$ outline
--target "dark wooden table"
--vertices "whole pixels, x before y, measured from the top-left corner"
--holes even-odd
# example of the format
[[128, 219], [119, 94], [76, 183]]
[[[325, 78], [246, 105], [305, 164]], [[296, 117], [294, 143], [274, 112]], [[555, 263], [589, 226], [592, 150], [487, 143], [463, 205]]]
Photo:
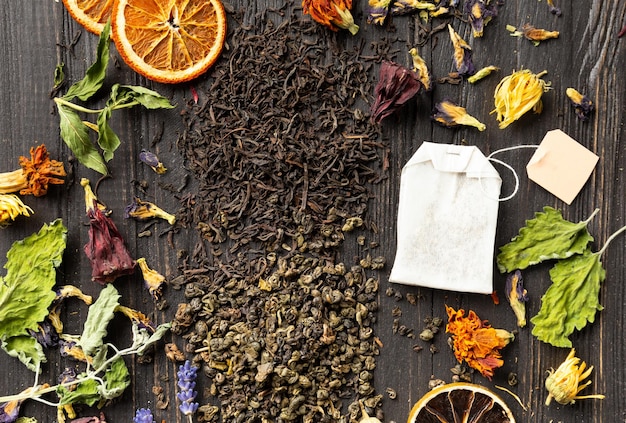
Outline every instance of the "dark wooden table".
[[[374, 383], [379, 394], [392, 387], [398, 394], [395, 400], [385, 394], [382, 404], [386, 421], [404, 422], [412, 405], [426, 392], [432, 377], [450, 382], [456, 361], [447, 344], [447, 336], [438, 335], [433, 342], [439, 352], [431, 353], [426, 342], [421, 353], [412, 348], [422, 341], [392, 333], [393, 307], [402, 308], [401, 323], [419, 333], [427, 316], [445, 317], [444, 304], [473, 310], [499, 328], [516, 330], [515, 319], [504, 297], [504, 276], [494, 272], [494, 288], [501, 301], [497, 306], [489, 295], [468, 294], [390, 284], [388, 278], [396, 247], [396, 216], [401, 168], [423, 141], [475, 145], [486, 154], [509, 146], [539, 143], [548, 130], [561, 129], [601, 158], [581, 193], [569, 206], [527, 179], [524, 169], [532, 153], [523, 149], [499, 156], [522, 175], [518, 195], [500, 204], [495, 246], [504, 245], [533, 214], [547, 205], [559, 208], [570, 221], [584, 220], [596, 207], [601, 211], [589, 226], [598, 249], [611, 233], [626, 223], [624, 172], [626, 157], [620, 138], [624, 136], [626, 47], [617, 35], [626, 20], [626, 2], [575, 2], [555, 0], [563, 11], [560, 17], [551, 14], [545, 1], [508, 1], [488, 25], [483, 38], [472, 38], [468, 24], [456, 19], [450, 22], [472, 46], [477, 67], [496, 64], [501, 70], [478, 84], [438, 84], [430, 94], [423, 94], [397, 118], [384, 123], [381, 131], [390, 149], [388, 178], [376, 186], [376, 200], [370, 217], [378, 224], [381, 252], [389, 261], [381, 277], [376, 332], [382, 343]], [[70, 152], [59, 136], [59, 119], [50, 96], [55, 66], [63, 62], [70, 83], [80, 79], [95, 57], [97, 37], [85, 31], [71, 19], [60, 1], [14, 1], [5, 3], [0, 26], [0, 49], [4, 64], [0, 79], [3, 99], [0, 103], [0, 171], [15, 170], [19, 155], [27, 155], [30, 147], [45, 142], [52, 157], [68, 163]], [[108, 83], [133, 84], [155, 89], [179, 106], [173, 110], [157, 111], [133, 110], [118, 112], [112, 123], [123, 143], [109, 166], [113, 177], [100, 183], [97, 195], [118, 213], [115, 220], [135, 257], [143, 256], [171, 281], [180, 275], [177, 251], [192, 249], [199, 237], [193, 227], [179, 227], [169, 235], [166, 223], [147, 224], [121, 218], [121, 209], [140, 193], [166, 210], [177, 211], [180, 200], [162, 185], [179, 186], [186, 177], [190, 178], [182, 193], [193, 193], [196, 185], [176, 147], [183, 128], [180, 112], [192, 96], [191, 85], [169, 86], [153, 83], [130, 71], [113, 50]], [[515, 341], [503, 350], [505, 364], [490, 381], [475, 373], [471, 380], [488, 387], [505, 386], [520, 397], [524, 409], [508, 393], [500, 392], [520, 422], [626, 422], [626, 377], [623, 311], [626, 301], [626, 242], [621, 235], [602, 257], [607, 277], [599, 292], [602, 309], [595, 322], [571, 337], [578, 356], [595, 368], [591, 376], [593, 384], [581, 393], [603, 393], [607, 399], [578, 401], [573, 405], [544, 405], [547, 370], [558, 366], [570, 350], [546, 345], [531, 336], [531, 326], [518, 330]], [[90, 267], [82, 249], [88, 237], [80, 177], [90, 178], [95, 185], [100, 175], [74, 162], [72, 180], [41, 198], [25, 197], [24, 201], [36, 211], [32, 218], [21, 218], [0, 234], [0, 250], [3, 258], [13, 242], [35, 232], [45, 223], [61, 217], [69, 229], [67, 249], [58, 277], [58, 284], [75, 284], [95, 298], [102, 287], [90, 281]], [[109, 422], [131, 421], [137, 407], [152, 407], [157, 421], [180, 421], [175, 404], [175, 365], [157, 353], [152, 364], [144, 364], [131, 357], [127, 361], [132, 374], [132, 387], [117, 401], [104, 409]], [[501, 78], [520, 68], [549, 72], [543, 77], [552, 87], [543, 97], [543, 113], [529, 114], [502, 131], [491, 113], [494, 88]], [[394, 18], [392, 27], [376, 28], [365, 23], [365, 0], [354, 6], [354, 14], [361, 29], [355, 37], [370, 42], [387, 36], [398, 51], [397, 62], [409, 66], [407, 50], [417, 42], [419, 21], [415, 15]], [[183, 292], [169, 289], [165, 292], [169, 308], [158, 310], [137, 277], [116, 281], [125, 304], [137, 308], [161, 324], [172, 319]], [[434, 104], [446, 97], [458, 102], [488, 126], [484, 133], [472, 128], [445, 129], [429, 121], [429, 114]], [[430, 38], [420, 49], [436, 79], [452, 71], [450, 42], [445, 31]], [[32, 385], [33, 374], [15, 359], [0, 353], [0, 394], [9, 395]], [[547, 265], [525, 272], [529, 294], [528, 317], [538, 313], [541, 297], [550, 284]], [[560, 31], [560, 38], [535, 45], [522, 38], [510, 37], [505, 25], [520, 26], [528, 21], [537, 27]], [[577, 119], [564, 91], [573, 86], [591, 97], [597, 110], [588, 123]], [[142, 147], [157, 152], [170, 171], [160, 178], [136, 159]], [[259, 11], [284, 4], [276, 0], [255, 1], [231, 0], [234, 9], [244, 8], [246, 20], [253, 22]], [[56, 409], [27, 400], [20, 413], [43, 422], [56, 421]], [[79, 333], [87, 309], [77, 306], [65, 324], [69, 332]], [[51, 353], [40, 380], [54, 382], [62, 362]], [[416, 306], [384, 294], [389, 286], [399, 293], [420, 295]], [[171, 404], [165, 410], [154, 410], [157, 398], [151, 387], [160, 385]], [[513, 178], [502, 168], [503, 193], [513, 191]], [[164, 341], [184, 345], [183, 339], [169, 333]], [[211, 84], [210, 77], [197, 81], [198, 91]], [[517, 373], [518, 383], [510, 387], [507, 382], [510, 373]], [[347, 33], [338, 39], [347, 46], [353, 41]], [[152, 236], [138, 236], [147, 226]], [[341, 255], [351, 258], [350, 246]], [[81, 417], [93, 413], [79, 409]], [[200, 380], [200, 388], [209, 384]]]

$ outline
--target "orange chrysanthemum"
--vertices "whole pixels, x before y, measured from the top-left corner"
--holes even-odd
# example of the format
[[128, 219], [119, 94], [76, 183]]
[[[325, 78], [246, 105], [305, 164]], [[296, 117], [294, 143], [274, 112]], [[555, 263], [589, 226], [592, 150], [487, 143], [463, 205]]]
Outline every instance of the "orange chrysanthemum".
[[308, 14], [317, 22], [336, 32], [339, 28], [349, 30], [353, 36], [358, 32], [359, 28], [354, 22], [353, 17], [350, 12], [352, 5], [352, 0], [302, 0], [303, 13]]
[[48, 152], [44, 144], [30, 150], [30, 160], [22, 155], [19, 159], [19, 163], [22, 168], [11, 172], [0, 173], [0, 194], [6, 194], [18, 192], [23, 195], [31, 194], [35, 196], [41, 196], [46, 194], [48, 189], [49, 184], [64, 184], [64, 179], [60, 179], [66, 175], [63, 164], [55, 160], [50, 160]]
[[510, 332], [492, 327], [485, 321], [481, 320], [474, 311], [470, 310], [466, 318], [463, 308], [456, 311], [450, 307], [446, 306], [448, 317], [446, 332], [453, 334], [453, 346], [455, 356], [459, 362], [465, 361], [469, 366], [477, 370], [484, 376], [491, 380], [495, 369], [503, 365], [503, 361], [499, 350], [508, 344], [514, 337]]

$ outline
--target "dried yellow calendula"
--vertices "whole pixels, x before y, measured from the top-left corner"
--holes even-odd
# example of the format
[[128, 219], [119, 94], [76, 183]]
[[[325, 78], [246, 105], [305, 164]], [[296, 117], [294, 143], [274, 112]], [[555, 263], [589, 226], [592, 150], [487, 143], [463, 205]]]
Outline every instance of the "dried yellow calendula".
[[582, 382], [592, 373], [593, 365], [586, 369], [586, 363], [579, 358], [575, 356], [575, 349], [572, 348], [565, 360], [556, 370], [550, 370], [545, 385], [549, 394], [544, 404], [549, 405], [553, 399], [561, 405], [573, 404], [578, 399], [605, 399], [604, 395], [598, 394], [579, 396], [578, 393], [586, 387], [591, 384], [591, 381]]
[[542, 111], [542, 105], [541, 98], [544, 92], [548, 91], [550, 84], [540, 78], [548, 72], [546, 71], [536, 74], [527, 69], [523, 69], [512, 73], [512, 74], [502, 79], [496, 88], [494, 96], [495, 108], [491, 113], [496, 113], [496, 117], [499, 123], [499, 128], [504, 129], [531, 109], [538, 114]]

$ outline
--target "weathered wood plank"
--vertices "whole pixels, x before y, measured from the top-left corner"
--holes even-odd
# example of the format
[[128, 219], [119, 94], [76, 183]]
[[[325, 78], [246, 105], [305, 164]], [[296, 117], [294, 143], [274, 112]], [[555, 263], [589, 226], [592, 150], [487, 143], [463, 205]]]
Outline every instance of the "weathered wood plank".
[[[513, 330], [516, 321], [503, 296], [504, 276], [496, 272], [493, 281], [501, 303], [495, 306], [490, 297], [389, 284], [387, 278], [395, 253], [395, 223], [401, 168], [423, 141], [477, 145], [485, 154], [514, 145], [539, 143], [547, 131], [558, 127], [600, 156], [600, 161], [588, 184], [570, 207], [525, 178], [524, 168], [533, 151], [521, 150], [498, 155], [522, 176], [518, 195], [500, 205], [496, 246], [504, 245], [532, 215], [546, 204], [562, 209], [566, 219], [583, 220], [598, 206], [600, 213], [589, 226], [598, 250], [611, 233], [626, 223], [624, 176], [626, 159], [621, 142], [624, 131], [625, 45], [616, 36], [626, 18], [625, 2], [561, 2], [562, 17], [549, 14], [545, 2], [508, 1], [488, 26], [482, 39], [473, 39], [468, 25], [456, 19], [449, 21], [472, 46], [476, 66], [497, 65], [501, 71], [476, 84], [438, 84], [432, 92], [420, 94], [417, 102], [383, 124], [382, 133], [389, 146], [389, 177], [375, 188], [377, 196], [368, 217], [378, 225], [381, 253], [387, 257], [388, 267], [381, 280], [377, 335], [383, 343], [374, 380], [379, 394], [392, 387], [399, 397], [382, 401], [386, 421], [404, 421], [413, 403], [428, 390], [430, 377], [451, 381], [450, 370], [456, 363], [443, 332], [436, 335], [434, 344], [439, 352], [430, 353], [428, 343], [392, 333], [394, 306], [402, 310], [400, 321], [418, 335], [427, 316], [445, 317], [444, 304], [474, 310], [495, 326]], [[0, 171], [17, 169], [17, 157], [38, 143], [46, 143], [53, 157], [67, 162], [70, 152], [58, 135], [58, 119], [49, 95], [55, 65], [64, 62], [69, 84], [79, 79], [94, 58], [97, 38], [81, 30], [58, 2], [8, 2], [0, 19], [0, 52], [5, 64], [0, 80], [4, 101], [0, 102]], [[135, 256], [144, 256], [170, 279], [179, 275], [178, 251], [194, 249], [198, 238], [193, 228], [178, 228], [170, 239], [165, 222], [149, 225], [122, 218], [124, 206], [136, 195], [174, 211], [178, 208], [178, 193], [164, 188], [165, 183], [178, 188], [189, 175], [175, 144], [183, 129], [179, 113], [191, 96], [188, 85], [169, 87], [149, 82], [129, 71], [113, 51], [118, 66], [112, 66], [106, 83], [136, 84], [155, 89], [179, 104], [175, 111], [128, 110], [115, 115], [111, 123], [123, 141], [111, 165], [113, 177], [100, 183], [98, 194], [113, 210], [116, 222]], [[516, 340], [504, 350], [505, 363], [491, 382], [474, 373], [472, 381], [491, 387], [506, 386], [519, 395], [527, 410], [522, 409], [507, 393], [501, 393], [520, 421], [536, 422], [557, 421], [621, 421], [626, 419], [626, 406], [622, 400], [626, 377], [623, 362], [626, 350], [622, 335], [626, 289], [625, 242], [619, 237], [602, 257], [608, 274], [600, 298], [605, 309], [597, 315], [595, 323], [571, 336], [579, 356], [595, 367], [591, 386], [582, 393], [601, 392], [608, 397], [603, 401], [580, 401], [571, 406], [544, 406], [546, 370], [559, 364], [568, 352], [541, 343], [531, 336], [529, 327], [518, 330]], [[99, 175], [75, 164], [73, 185], [53, 188], [46, 197], [24, 199], [37, 213], [1, 231], [0, 252], [2, 258], [13, 241], [26, 237], [47, 222], [61, 216], [69, 227], [67, 254], [59, 273], [59, 284], [75, 284], [95, 297], [101, 288], [90, 280], [90, 269], [82, 249], [87, 240], [82, 190], [78, 183], [82, 176], [96, 182]], [[175, 365], [160, 358], [148, 365], [131, 358], [132, 387], [121, 399], [105, 409], [108, 421], [130, 421], [137, 407], [155, 407], [156, 399], [151, 387], [160, 385], [171, 402], [167, 410], [155, 410], [155, 418], [171, 422], [181, 420], [175, 406]], [[551, 82], [551, 90], [543, 96], [544, 108], [540, 115], [529, 114], [505, 130], [499, 130], [492, 112], [494, 88], [502, 77], [520, 68], [549, 72], [543, 79]], [[388, 37], [398, 63], [409, 65], [408, 49], [417, 45], [419, 20], [415, 15], [394, 18], [393, 29], [373, 27], [365, 23], [365, 1], [355, 5], [355, 15], [362, 29], [356, 37], [340, 35], [337, 42], [349, 49], [362, 40], [368, 43]], [[158, 310], [136, 277], [117, 285], [126, 303], [142, 310], [160, 323], [172, 319], [177, 303], [183, 300], [182, 291], [167, 290], [168, 309]], [[433, 124], [427, 119], [435, 103], [447, 97], [457, 102], [488, 126], [483, 133], [472, 128], [448, 129]], [[446, 29], [418, 47], [436, 79], [452, 71], [452, 50]], [[31, 385], [33, 374], [4, 353], [0, 356], [1, 394], [14, 393]], [[538, 313], [541, 295], [549, 287], [548, 264], [524, 272], [529, 292], [528, 316]], [[504, 27], [508, 24], [519, 26], [528, 21], [538, 27], [562, 31], [560, 37], [535, 46], [523, 38], [512, 38]], [[590, 96], [598, 109], [590, 122], [582, 123], [575, 116], [564, 92], [571, 86]], [[233, 8], [244, 8], [247, 24], [280, 17], [277, 13], [262, 14], [268, 8], [281, 8], [284, 2], [232, 0]], [[170, 171], [161, 178], [136, 160], [140, 149], [149, 148], [160, 156]], [[87, 309], [72, 301], [66, 314], [68, 330], [79, 334]], [[25, 403], [22, 414], [36, 417], [41, 422], [55, 421], [55, 410], [33, 402]], [[123, 344], [130, 339], [122, 321], [114, 323], [113, 337]], [[44, 376], [57, 376], [63, 362], [52, 355]], [[499, 167], [504, 181], [503, 193], [513, 192], [513, 179], [508, 170]], [[384, 293], [390, 286], [404, 296], [400, 302]], [[512, 388], [506, 383], [509, 373], [517, 373], [518, 384]], [[359, 253], [347, 245], [341, 256], [349, 258]], [[190, 178], [182, 193], [194, 192], [195, 182]], [[406, 294], [415, 294], [419, 299], [416, 305], [408, 304]], [[185, 341], [170, 334], [167, 339], [183, 347]], [[146, 238], [137, 236], [146, 227], [152, 234]], [[210, 78], [201, 78], [197, 86], [210, 85]], [[208, 387], [210, 381], [199, 381], [199, 388]], [[413, 350], [415, 344], [425, 347], [420, 353]]]

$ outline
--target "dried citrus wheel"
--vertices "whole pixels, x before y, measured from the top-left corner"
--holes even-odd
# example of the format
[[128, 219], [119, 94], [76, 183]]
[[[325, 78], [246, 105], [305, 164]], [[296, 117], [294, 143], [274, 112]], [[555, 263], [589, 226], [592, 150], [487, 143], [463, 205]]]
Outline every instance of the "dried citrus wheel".
[[99, 35], [111, 15], [113, 7], [114, 0], [62, 0], [71, 17], [86, 29], [92, 33]]
[[506, 404], [496, 395], [486, 388], [470, 383], [459, 382], [448, 384], [435, 388], [423, 396], [414, 406], [410, 412], [407, 423], [515, 423], [515, 419]]
[[133, 70], [151, 80], [166, 83], [177, 83], [191, 80], [202, 74], [214, 63], [221, 53], [226, 33], [226, 18], [224, 9], [220, 0], [116, 0], [112, 18], [112, 36], [118, 51], [122, 58]]

